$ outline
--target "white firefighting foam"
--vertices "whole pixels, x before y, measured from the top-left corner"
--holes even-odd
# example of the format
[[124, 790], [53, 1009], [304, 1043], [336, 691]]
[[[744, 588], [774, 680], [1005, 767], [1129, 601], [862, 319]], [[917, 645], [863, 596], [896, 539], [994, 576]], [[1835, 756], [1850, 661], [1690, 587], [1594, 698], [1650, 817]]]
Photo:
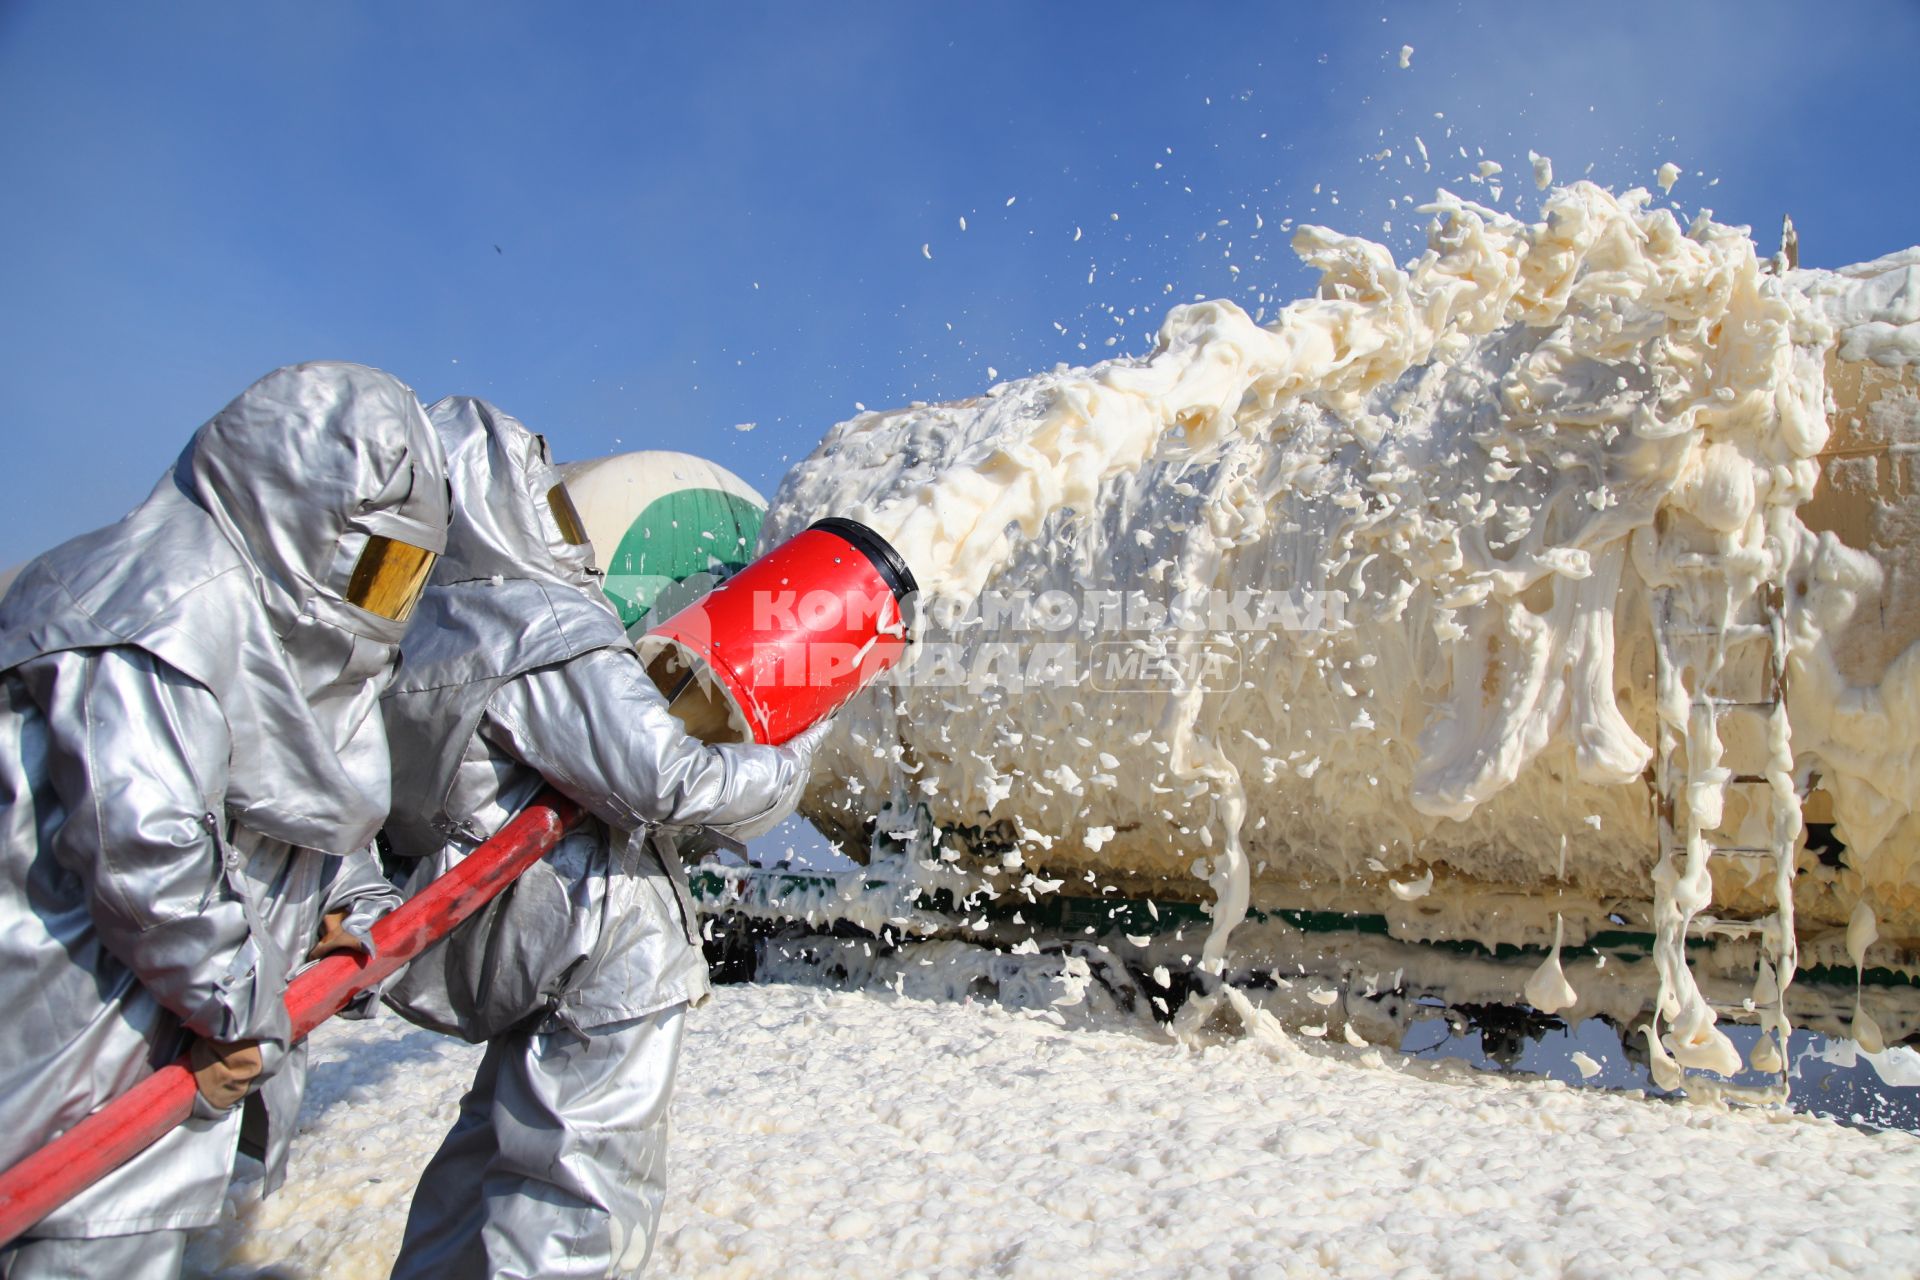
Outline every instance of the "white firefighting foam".
[[[907, 782], [946, 826], [1012, 826], [1027, 858], [1169, 882], [1192, 862], [1213, 893], [1215, 927], [1199, 963], [1219, 973], [1230, 931], [1249, 906], [1257, 870], [1301, 904], [1374, 908], [1410, 935], [1577, 939], [1633, 901], [1658, 935], [1659, 1011], [1669, 1030], [1649, 1046], [1663, 1084], [1683, 1066], [1732, 1073], [1740, 1059], [1687, 970], [1685, 944], [1721, 891], [1775, 912], [1744, 931], [1761, 937], [1757, 1011], [1783, 1037], [1785, 1018], [1767, 1010], [1796, 967], [1793, 895], [1801, 793], [1815, 776], [1834, 796], [1853, 874], [1828, 886], [1840, 909], [1869, 891], [1910, 922], [1920, 901], [1909, 837], [1920, 779], [1920, 645], [1843, 673], [1832, 641], [1882, 599], [1890, 559], [1811, 531], [1795, 514], [1820, 484], [1829, 354], [1891, 366], [1920, 361], [1920, 250], [1844, 273], [1770, 271], [1744, 230], [1649, 208], [1648, 196], [1580, 183], [1551, 192], [1534, 224], [1441, 193], [1427, 253], [1402, 269], [1380, 245], [1308, 226], [1294, 240], [1323, 283], [1263, 326], [1221, 300], [1175, 308], [1149, 356], [1029, 377], [974, 401], [859, 417], [839, 425], [781, 487], [764, 537], [777, 538], [826, 513], [863, 519], [901, 549], [933, 604], [961, 608], [987, 590], [1282, 590], [1333, 609], [1316, 629], [1233, 634], [1249, 678], [1237, 689], [1124, 696], [1061, 680], [960, 696], [920, 679], [857, 705], [822, 761], [814, 813], [862, 815]], [[1754, 658], [1740, 646], [1759, 635], [1791, 670], [1790, 696], [1739, 727], [1713, 699]], [[1487, 908], [1486, 886], [1537, 887], [1549, 878], [1558, 836], [1574, 841], [1564, 885]], [[1920, 438], [1920, 399], [1890, 397], [1896, 447]], [[1646, 820], [1648, 767], [1667, 800], [1668, 832], [1656, 848]], [[1443, 893], [1390, 894], [1387, 872], [1434, 881]], [[1571, 998], [1563, 977], [1541, 976], [1543, 999]], [[1175, 648], [1220, 637], [1219, 628], [1179, 633]], [[1729, 844], [1747, 851], [1732, 873], [1714, 859]], [[1082, 613], [1076, 639], [1083, 655], [1098, 623]]]
[[[903, 998], [882, 990], [826, 991], [793, 985], [725, 986], [690, 1016], [674, 1110], [668, 1196], [649, 1275], [719, 1277], [930, 1276], [1454, 1275], [1729, 1276], [1783, 1267], [1802, 1277], [1872, 1274], [1907, 1268], [1920, 1245], [1920, 1139], [1791, 1114], [1646, 1105], [1635, 1097], [1320, 1042], [1309, 1048], [1276, 1036], [1187, 1050], [1072, 1005], [1073, 1030], [1049, 1018], [1073, 974], [1037, 978], [1008, 1000], [1019, 957], [967, 958], [940, 951], [902, 959]], [[329, 1022], [314, 1035], [315, 1067], [286, 1186], [263, 1202], [249, 1161], [221, 1222], [192, 1240], [189, 1277], [384, 1277], [392, 1266], [414, 1185], [453, 1117], [482, 1050], [385, 1018], [374, 1023]], [[1001, 994], [954, 1004], [993, 965]], [[1738, 1223], [1701, 1247], [1701, 1223]], [[1024, 958], [1059, 972], [1059, 956]]]

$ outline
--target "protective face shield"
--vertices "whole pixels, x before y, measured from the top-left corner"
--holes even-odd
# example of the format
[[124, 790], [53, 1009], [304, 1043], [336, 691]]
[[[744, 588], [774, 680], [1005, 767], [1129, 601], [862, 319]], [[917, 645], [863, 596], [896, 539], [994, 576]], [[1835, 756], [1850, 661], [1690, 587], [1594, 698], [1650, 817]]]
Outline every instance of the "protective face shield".
[[322, 362], [280, 370], [262, 379], [202, 428], [181, 459], [186, 486], [252, 563], [285, 658], [322, 734], [343, 752], [362, 732], [397, 665], [399, 641], [446, 538], [451, 498], [439, 439], [409, 389], [387, 375], [357, 366]]
[[[281, 639], [314, 716], [346, 761], [350, 744], [370, 722], [377, 723], [377, 702], [399, 668], [399, 641], [437, 559], [436, 552], [393, 536], [352, 532], [342, 538], [337, 560], [353, 556], [337, 598], [330, 582], [320, 583], [313, 599]], [[378, 767], [385, 769], [386, 757], [382, 748]]]
[[[295, 625], [304, 618], [395, 645], [445, 539], [450, 506], [443, 450], [417, 402], [403, 383], [363, 367], [323, 362], [281, 370], [262, 379], [202, 428], [183, 459], [190, 490], [227, 530], [230, 540], [259, 568], [263, 598], [284, 641], [312, 629]], [[321, 666], [338, 667], [328, 654]]]
[[547, 504], [564, 541], [571, 546], [584, 546], [589, 545], [583, 522], [564, 483], [560, 482], [548, 490], [546, 497]]
[[[409, 509], [414, 504], [383, 494], [350, 517], [334, 545], [327, 570], [318, 574], [300, 615], [369, 640], [397, 646], [445, 543], [444, 526], [435, 528]], [[418, 476], [410, 470], [408, 480], [418, 483]]]
[[[370, 536], [350, 576], [345, 594], [347, 603], [397, 623], [407, 623], [431, 573], [437, 554], [426, 548], [383, 536]], [[557, 491], [564, 502], [566, 496], [563, 489]]]
[[593, 549], [585, 531], [584, 524], [560, 474], [552, 464], [550, 447], [544, 436], [534, 433], [532, 455], [526, 458], [527, 483], [533, 492], [543, 494], [543, 499], [537, 503], [544, 540], [562, 570], [593, 577], [601, 573], [595, 563]]

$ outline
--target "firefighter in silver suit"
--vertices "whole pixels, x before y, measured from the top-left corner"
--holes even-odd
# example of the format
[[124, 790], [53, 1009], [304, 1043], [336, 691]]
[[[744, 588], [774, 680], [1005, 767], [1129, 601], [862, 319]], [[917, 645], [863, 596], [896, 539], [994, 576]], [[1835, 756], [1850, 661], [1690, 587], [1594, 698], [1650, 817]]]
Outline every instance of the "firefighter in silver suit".
[[447, 549], [420, 604], [397, 681], [382, 702], [395, 759], [393, 814], [386, 832], [396, 855], [418, 859], [410, 890], [449, 870], [549, 784], [580, 804], [588, 818], [484, 911], [414, 963], [388, 1001], [414, 1022], [488, 1045], [474, 1084], [414, 1196], [395, 1276], [594, 1277], [638, 1271], [650, 1253], [664, 1190], [666, 1120], [687, 1008], [708, 996], [708, 980], [678, 844], [706, 827], [748, 835], [786, 816], [800, 796], [818, 733], [784, 747], [710, 745], [687, 735], [648, 676], [600, 586], [591, 550], [542, 439], [483, 401], [450, 398], [429, 410], [447, 451], [456, 507]]
[[359, 365], [321, 362], [279, 370], [256, 383], [199, 430], [151, 496], [118, 523], [64, 543], [27, 566], [0, 603], [0, 1102], [0, 1164], [13, 1164], [187, 1049], [200, 1092], [190, 1120], [49, 1216], [0, 1257], [8, 1278], [87, 1275], [127, 1280], [178, 1275], [186, 1230], [215, 1222], [241, 1144], [265, 1159], [267, 1191], [281, 1180], [304, 1081], [304, 1053], [290, 1041], [283, 997], [289, 974], [313, 955], [368, 946], [370, 923], [396, 903], [367, 846], [387, 813], [390, 770], [377, 697], [394, 672], [405, 621], [444, 542], [450, 504], [442, 449], [412, 391], [389, 375]]

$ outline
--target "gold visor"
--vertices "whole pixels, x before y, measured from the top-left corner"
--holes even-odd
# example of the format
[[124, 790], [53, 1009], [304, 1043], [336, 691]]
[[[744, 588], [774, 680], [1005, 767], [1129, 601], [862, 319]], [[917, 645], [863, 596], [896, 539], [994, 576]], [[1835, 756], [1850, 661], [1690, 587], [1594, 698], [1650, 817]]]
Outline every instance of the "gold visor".
[[349, 581], [346, 594], [348, 603], [396, 622], [405, 622], [410, 616], [426, 583], [436, 559], [435, 553], [416, 546], [377, 535], [369, 537]]
[[588, 539], [578, 512], [564, 484], [558, 484], [550, 489], [545, 497], [563, 538], [568, 544], [576, 546], [587, 544]]

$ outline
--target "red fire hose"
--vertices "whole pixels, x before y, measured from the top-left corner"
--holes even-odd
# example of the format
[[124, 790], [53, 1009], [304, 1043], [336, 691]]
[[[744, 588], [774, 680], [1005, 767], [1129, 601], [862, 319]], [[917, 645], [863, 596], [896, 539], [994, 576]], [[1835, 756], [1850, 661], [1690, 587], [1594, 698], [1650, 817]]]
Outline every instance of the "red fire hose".
[[[295, 1042], [454, 929], [554, 847], [581, 814], [577, 805], [548, 789], [497, 834], [417, 896], [377, 922], [371, 930], [378, 957], [338, 953], [315, 963], [291, 980], [285, 998]], [[21, 1236], [52, 1211], [153, 1143], [189, 1116], [197, 1087], [183, 1055], [0, 1175], [0, 1247]]]

